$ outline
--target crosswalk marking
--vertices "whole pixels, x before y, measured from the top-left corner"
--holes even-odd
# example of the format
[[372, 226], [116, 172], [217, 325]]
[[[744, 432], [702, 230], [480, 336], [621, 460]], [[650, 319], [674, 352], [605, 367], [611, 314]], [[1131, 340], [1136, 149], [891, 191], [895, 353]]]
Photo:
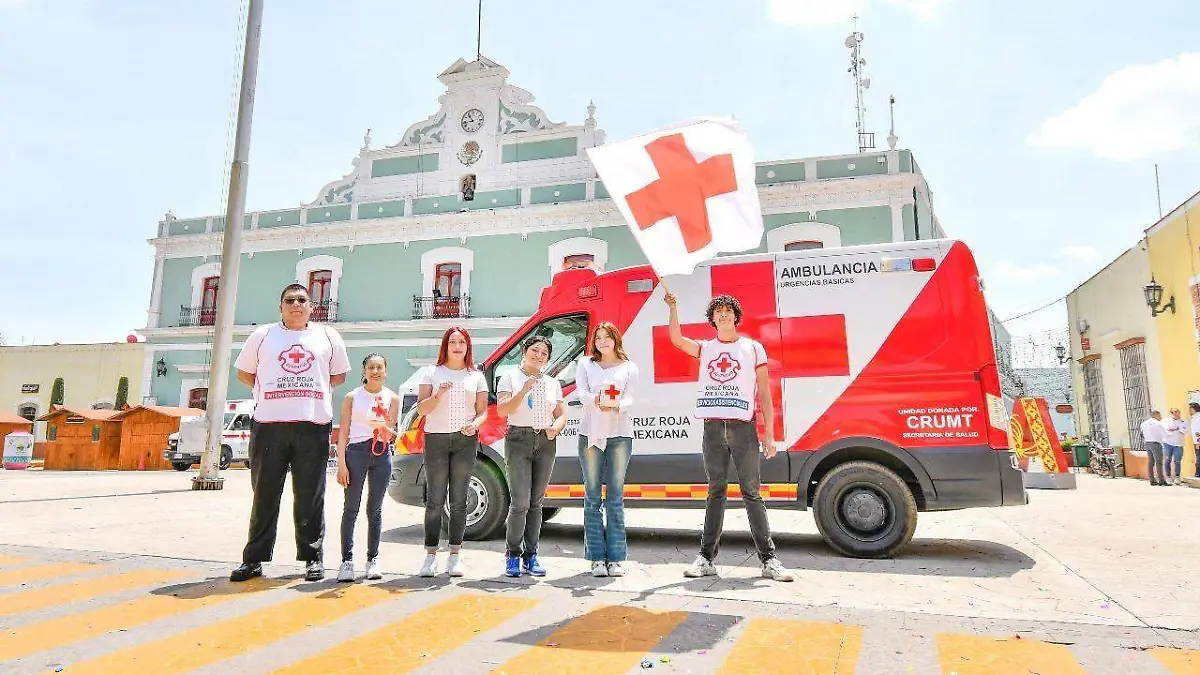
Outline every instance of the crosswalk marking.
[[800, 675], [846, 675], [854, 673], [861, 648], [863, 631], [861, 627], [832, 623], [758, 618], [750, 620], [717, 675], [758, 675], [762, 673], [777, 672], [781, 664], [787, 664], [788, 671]]
[[198, 583], [168, 595], [153, 595], [64, 617], [23, 626], [12, 632], [0, 633], [0, 662], [90, 639], [116, 630], [125, 630], [173, 616], [227, 602], [249, 594], [276, 588], [290, 583], [282, 580], [257, 578], [244, 583], [235, 584], [226, 580]]
[[1200, 651], [1163, 648], [1159, 647], [1147, 651], [1174, 675], [1200, 675]]
[[22, 564], [28, 561], [27, 559], [19, 557], [13, 556], [0, 555], [0, 566]]
[[572, 621], [535, 646], [520, 654], [492, 671], [493, 675], [591, 675], [595, 673], [624, 673], [637, 665], [646, 653], [685, 620], [687, 612], [657, 612], [626, 606], [606, 606], [594, 610]]
[[1030, 639], [999, 639], [983, 636], [956, 634], [937, 634], [936, 639], [940, 664], [944, 675], [1011, 675], [1015, 673], [1052, 673], [1056, 675], [1086, 675], [1066, 646]]
[[19, 568], [0, 573], [0, 586], [18, 585], [24, 583], [39, 581], [46, 579], [102, 569], [102, 567], [94, 564], [68, 562], [70, 563], [53, 563]]
[[129, 572], [81, 580], [74, 583], [58, 585], [0, 595], [0, 616], [4, 616], [82, 600], [135, 588], [176, 580], [189, 575], [186, 571], [174, 570], [137, 570]]
[[297, 599], [290, 600], [237, 617], [83, 662], [70, 664], [70, 675], [128, 675], [132, 673], [152, 673], [159, 675], [182, 673], [219, 662], [316, 627], [330, 623], [340, 618], [397, 597], [408, 591], [373, 585], [357, 584], [317, 590]]
[[340, 675], [403, 674], [416, 669], [469, 641], [480, 633], [490, 630], [538, 604], [538, 600], [471, 594], [457, 596], [417, 612], [381, 628], [345, 642], [313, 657], [275, 671], [272, 675], [308, 675], [314, 673], [336, 673]]

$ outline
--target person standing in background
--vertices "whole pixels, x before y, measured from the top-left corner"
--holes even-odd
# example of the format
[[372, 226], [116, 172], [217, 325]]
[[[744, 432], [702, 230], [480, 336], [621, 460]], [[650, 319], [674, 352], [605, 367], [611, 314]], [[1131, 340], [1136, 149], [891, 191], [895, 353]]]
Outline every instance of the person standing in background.
[[1181, 471], [1184, 441], [1190, 429], [1189, 422], [1182, 419], [1179, 408], [1172, 408], [1170, 412], [1171, 418], [1164, 423], [1165, 429], [1165, 437], [1163, 443], [1164, 468], [1165, 478], [1168, 484], [1181, 485]]
[[1150, 484], [1154, 486], [1167, 485], [1163, 472], [1163, 443], [1166, 433], [1165, 427], [1161, 420], [1161, 412], [1154, 410], [1149, 418], [1142, 422], [1140, 429], [1148, 459], [1148, 467], [1147, 471]]

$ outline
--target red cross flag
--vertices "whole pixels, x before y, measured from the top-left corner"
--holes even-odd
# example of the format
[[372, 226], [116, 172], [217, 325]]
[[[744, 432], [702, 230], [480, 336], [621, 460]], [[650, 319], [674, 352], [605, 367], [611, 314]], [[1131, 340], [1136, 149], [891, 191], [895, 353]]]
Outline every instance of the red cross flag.
[[698, 264], [721, 253], [746, 251], [760, 246], [764, 229], [758, 194], [755, 185], [755, 165], [751, 144], [732, 119], [703, 119], [687, 122], [627, 140], [587, 149], [588, 156], [657, 275], [690, 274]]

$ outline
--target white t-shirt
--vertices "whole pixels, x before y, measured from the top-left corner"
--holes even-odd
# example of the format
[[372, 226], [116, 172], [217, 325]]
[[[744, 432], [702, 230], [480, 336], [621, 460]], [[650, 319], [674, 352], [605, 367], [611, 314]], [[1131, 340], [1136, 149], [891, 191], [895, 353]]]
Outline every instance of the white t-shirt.
[[1195, 440], [1196, 435], [1200, 435], [1200, 413], [1194, 413], [1191, 418], [1191, 431], [1193, 435], [1193, 440]]
[[1165, 438], [1164, 443], [1174, 446], [1181, 447], [1184, 445], [1184, 440], [1186, 435], [1189, 430], [1189, 425], [1187, 421], [1180, 419], [1169, 418], [1164, 422], [1165, 430]]
[[442, 397], [433, 411], [426, 415], [424, 431], [428, 433], [457, 433], [469, 422], [477, 416], [475, 406], [477, 394], [488, 390], [484, 374], [478, 370], [453, 370], [443, 365], [426, 368], [419, 380], [420, 384], [432, 386], [432, 393], [436, 394], [440, 385], [448, 382], [453, 386]]
[[310, 324], [305, 330], [291, 331], [279, 322], [254, 329], [234, 364], [238, 370], [255, 374], [254, 396], [256, 403], [253, 419], [259, 422], [309, 422], [328, 425], [333, 419], [331, 376], [349, 372], [350, 368], [344, 341], [334, 329], [320, 324]]
[[1161, 443], [1164, 441], [1166, 433], [1163, 423], [1150, 417], [1142, 423], [1140, 427], [1144, 442], [1154, 442]]
[[[576, 391], [584, 409], [580, 422], [579, 433], [590, 437], [594, 435], [603, 439], [615, 436], [633, 437], [633, 426], [630, 411], [639, 376], [638, 368], [633, 362], [627, 361], [614, 367], [604, 368], [589, 356], [580, 357], [576, 372]], [[603, 411], [596, 403], [596, 398], [599, 393], [618, 402], [618, 410], [614, 412]]]
[[725, 343], [715, 339], [700, 341], [699, 381], [696, 408], [696, 416], [701, 419], [722, 419], [746, 421], [752, 420], [756, 406], [756, 372], [758, 367], [767, 365], [766, 349], [757, 341], [743, 336], [733, 342]]
[[[509, 426], [528, 427], [539, 430], [551, 427], [554, 421], [553, 412], [556, 405], [562, 401], [561, 385], [557, 379], [543, 374], [538, 379], [521, 404], [508, 417]], [[505, 392], [514, 393], [519, 392], [529, 378], [517, 367], [503, 374], [498, 382], [497, 393]]]
[[356, 443], [372, 439], [376, 426], [380, 423], [386, 424], [391, 405], [396, 398], [396, 394], [384, 386], [379, 393], [371, 393], [361, 386], [351, 391], [352, 401], [351, 419], [348, 439], [348, 443]]

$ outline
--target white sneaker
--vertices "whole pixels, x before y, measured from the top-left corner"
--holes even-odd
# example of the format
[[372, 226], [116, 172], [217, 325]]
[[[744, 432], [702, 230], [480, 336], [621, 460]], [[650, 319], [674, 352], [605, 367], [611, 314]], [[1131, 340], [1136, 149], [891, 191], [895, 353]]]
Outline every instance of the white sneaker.
[[421, 567], [418, 576], [427, 578], [436, 576], [436, 554], [427, 554]]
[[591, 569], [591, 573], [593, 577], [601, 578], [609, 576], [609, 571], [605, 562], [601, 561], [593, 561]]
[[338, 572], [337, 581], [342, 582], [353, 582], [355, 579], [354, 565], [352, 560], [348, 560], [342, 562]]
[[377, 558], [369, 558], [367, 562], [365, 573], [366, 579], [371, 580], [377, 580], [382, 579], [382, 574], [379, 563]]
[[460, 554], [456, 553], [451, 553], [448, 558], [446, 569], [447, 575], [450, 577], [463, 577], [465, 574], [466, 568], [464, 564], [462, 563]]
[[618, 562], [608, 563], [607, 570], [609, 577], [623, 577], [625, 573], [622, 563]]
[[698, 578], [706, 576], [716, 575], [717, 571], [713, 563], [705, 558], [701, 555], [697, 555], [693, 563], [684, 572], [684, 577], [694, 578]]
[[762, 577], [784, 582], [791, 582], [795, 580], [795, 576], [793, 572], [785, 567], [778, 558], [771, 558], [762, 565]]

